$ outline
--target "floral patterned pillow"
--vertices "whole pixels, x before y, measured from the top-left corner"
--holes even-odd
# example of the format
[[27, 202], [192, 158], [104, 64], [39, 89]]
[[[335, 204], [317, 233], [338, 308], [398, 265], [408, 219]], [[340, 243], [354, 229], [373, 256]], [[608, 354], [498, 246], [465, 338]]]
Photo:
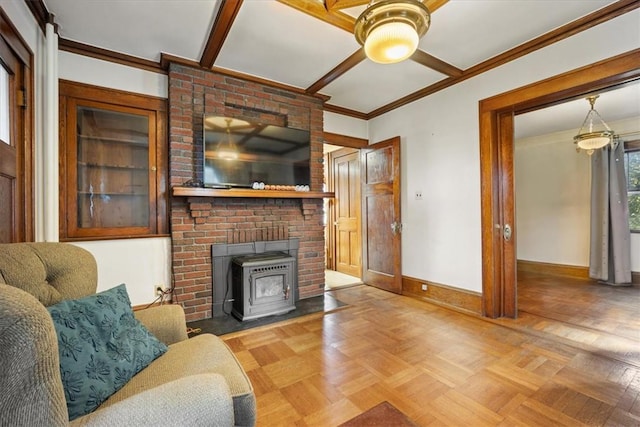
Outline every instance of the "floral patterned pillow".
[[57, 335], [61, 374], [70, 420], [91, 412], [155, 359], [167, 351], [167, 347], [154, 336], [134, 317], [129, 298], [125, 285], [123, 284], [103, 292], [80, 299], [63, 301], [48, 308], [54, 323]]

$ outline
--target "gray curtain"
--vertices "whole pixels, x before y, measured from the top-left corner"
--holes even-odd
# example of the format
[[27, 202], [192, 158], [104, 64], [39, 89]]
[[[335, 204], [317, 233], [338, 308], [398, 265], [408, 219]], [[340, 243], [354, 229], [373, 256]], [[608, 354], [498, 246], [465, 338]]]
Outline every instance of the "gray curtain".
[[630, 240], [628, 199], [624, 167], [624, 153], [623, 142], [618, 142], [613, 149], [608, 146], [593, 153], [592, 158], [591, 195], [591, 224], [590, 263], [589, 274], [591, 278], [612, 285], [627, 285], [631, 283]]

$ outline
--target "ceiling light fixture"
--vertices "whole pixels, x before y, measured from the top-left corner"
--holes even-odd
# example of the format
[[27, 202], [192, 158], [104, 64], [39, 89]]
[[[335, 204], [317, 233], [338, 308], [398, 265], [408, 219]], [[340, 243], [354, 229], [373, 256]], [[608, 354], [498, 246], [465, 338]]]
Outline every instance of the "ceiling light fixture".
[[356, 20], [354, 31], [356, 39], [364, 48], [367, 57], [377, 63], [387, 64], [400, 62], [410, 57], [417, 49], [419, 40], [428, 30], [430, 23], [430, 14], [428, 9], [420, 0], [371, 0], [367, 8]]
[[[594, 107], [596, 99], [600, 96], [595, 95], [585, 98], [590, 104], [591, 108], [587, 114], [583, 123], [577, 134], [574, 138], [574, 143], [578, 145], [576, 149], [579, 153], [580, 149], [581, 149], [586, 151], [589, 155], [593, 154], [594, 150], [599, 149], [613, 142], [614, 136], [615, 134], [604, 121]], [[594, 119], [597, 118], [600, 122], [600, 126], [601, 130], [595, 130], [594, 125]]]
[[226, 126], [226, 132], [227, 136], [226, 141], [226, 145], [224, 140], [220, 143], [218, 147], [216, 152], [218, 157], [222, 159], [229, 160], [236, 160], [239, 156], [238, 149], [232, 140], [230, 131], [231, 123], [233, 119], [229, 118], [225, 118]]

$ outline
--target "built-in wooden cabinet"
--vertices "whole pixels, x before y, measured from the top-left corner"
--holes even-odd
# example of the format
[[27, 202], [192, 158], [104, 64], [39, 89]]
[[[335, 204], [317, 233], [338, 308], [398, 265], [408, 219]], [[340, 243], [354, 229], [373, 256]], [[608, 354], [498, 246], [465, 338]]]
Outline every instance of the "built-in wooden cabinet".
[[61, 240], [119, 238], [167, 234], [167, 179], [166, 100], [70, 82], [60, 82], [60, 236]]

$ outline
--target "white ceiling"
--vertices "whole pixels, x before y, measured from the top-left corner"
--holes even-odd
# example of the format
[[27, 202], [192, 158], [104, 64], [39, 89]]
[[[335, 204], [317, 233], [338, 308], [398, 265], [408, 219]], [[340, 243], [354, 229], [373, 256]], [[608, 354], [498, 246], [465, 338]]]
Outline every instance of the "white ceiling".
[[[515, 138], [518, 139], [569, 130], [575, 130], [577, 134], [590, 108], [589, 102], [585, 99], [575, 99], [561, 104], [516, 116], [515, 121]], [[640, 82], [619, 88], [600, 93], [595, 103], [595, 109], [607, 125], [619, 120], [634, 118], [638, 121], [636, 130], [640, 131]]]
[[[276, 0], [244, 0], [216, 57], [213, 66], [306, 90], [361, 48], [352, 33], [295, 9]], [[54, 14], [61, 38], [159, 63], [162, 53], [199, 63], [222, 2], [218, 0], [43, 0], [48, 11]], [[462, 71], [615, 2], [611, 0], [567, 0], [551, 1], [529, 0], [449, 0], [432, 13], [432, 26], [419, 44], [421, 50]], [[391, 65], [380, 65], [365, 59], [322, 87], [318, 92], [329, 97], [328, 105], [366, 115], [397, 100], [449, 77], [411, 60]], [[342, 10], [347, 15], [356, 16], [363, 10], [364, 5]], [[298, 0], [298, 5], [321, 6], [323, 0]], [[606, 110], [604, 98], [597, 104], [603, 115]], [[580, 106], [580, 113], [586, 114], [585, 104]]]

